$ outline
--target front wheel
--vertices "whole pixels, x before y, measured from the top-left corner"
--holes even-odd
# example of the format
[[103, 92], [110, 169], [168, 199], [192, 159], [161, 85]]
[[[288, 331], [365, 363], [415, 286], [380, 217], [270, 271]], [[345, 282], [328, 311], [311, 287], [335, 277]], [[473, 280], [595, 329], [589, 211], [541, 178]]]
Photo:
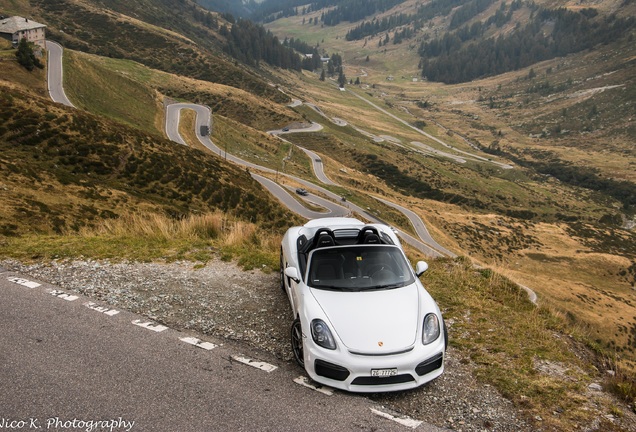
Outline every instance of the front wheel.
[[298, 317], [293, 322], [291, 328], [291, 346], [295, 361], [302, 367], [304, 368], [304, 357], [303, 340], [303, 336], [301, 323]]

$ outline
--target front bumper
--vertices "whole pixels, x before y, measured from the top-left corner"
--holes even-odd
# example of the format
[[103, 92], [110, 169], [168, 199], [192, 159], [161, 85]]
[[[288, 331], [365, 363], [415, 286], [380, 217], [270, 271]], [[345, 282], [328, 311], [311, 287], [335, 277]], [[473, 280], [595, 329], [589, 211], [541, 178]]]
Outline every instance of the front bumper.
[[[386, 392], [406, 390], [418, 387], [438, 377], [443, 373], [445, 356], [443, 336], [428, 346], [421, 345], [416, 346], [408, 352], [384, 356], [355, 354], [338, 349], [333, 351], [324, 349], [314, 344], [310, 337], [305, 340], [305, 368], [310, 377], [317, 382], [335, 388], [352, 392]], [[371, 371], [375, 369], [397, 369], [397, 374], [385, 377], [372, 376]]]

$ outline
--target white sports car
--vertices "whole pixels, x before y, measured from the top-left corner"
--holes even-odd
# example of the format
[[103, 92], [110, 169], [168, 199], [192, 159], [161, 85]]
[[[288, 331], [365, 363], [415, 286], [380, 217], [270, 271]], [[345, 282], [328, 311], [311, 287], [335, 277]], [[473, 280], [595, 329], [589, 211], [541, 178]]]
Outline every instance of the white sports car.
[[336, 388], [354, 392], [381, 392], [402, 390], [417, 387], [443, 374], [447, 335], [446, 328], [438, 306], [417, 278], [429, 267], [424, 261], [418, 262], [414, 272], [403, 251], [398, 238], [390, 227], [379, 224], [366, 224], [354, 218], [326, 218], [313, 220], [303, 226], [290, 228], [283, 238], [280, 257], [281, 287], [288, 295], [294, 316], [291, 332], [291, 345], [295, 359], [316, 382]]

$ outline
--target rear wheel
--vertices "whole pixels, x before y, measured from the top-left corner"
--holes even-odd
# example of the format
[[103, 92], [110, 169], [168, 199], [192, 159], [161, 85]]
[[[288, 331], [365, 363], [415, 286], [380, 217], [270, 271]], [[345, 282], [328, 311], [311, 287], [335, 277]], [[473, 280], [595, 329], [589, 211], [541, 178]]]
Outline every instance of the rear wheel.
[[304, 361], [303, 338], [302, 329], [300, 320], [297, 317], [292, 324], [291, 329], [291, 346], [295, 361], [302, 367], [304, 368]]

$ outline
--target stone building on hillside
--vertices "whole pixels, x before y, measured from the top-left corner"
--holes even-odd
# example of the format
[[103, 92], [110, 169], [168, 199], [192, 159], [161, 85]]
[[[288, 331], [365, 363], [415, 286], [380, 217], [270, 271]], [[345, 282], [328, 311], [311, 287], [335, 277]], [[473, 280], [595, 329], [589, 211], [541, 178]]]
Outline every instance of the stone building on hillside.
[[8, 40], [12, 42], [15, 47], [21, 39], [25, 38], [29, 41], [45, 49], [45, 30], [46, 26], [44, 25], [23, 17], [13, 16], [15, 17], [4, 18], [0, 19], [0, 37]]

